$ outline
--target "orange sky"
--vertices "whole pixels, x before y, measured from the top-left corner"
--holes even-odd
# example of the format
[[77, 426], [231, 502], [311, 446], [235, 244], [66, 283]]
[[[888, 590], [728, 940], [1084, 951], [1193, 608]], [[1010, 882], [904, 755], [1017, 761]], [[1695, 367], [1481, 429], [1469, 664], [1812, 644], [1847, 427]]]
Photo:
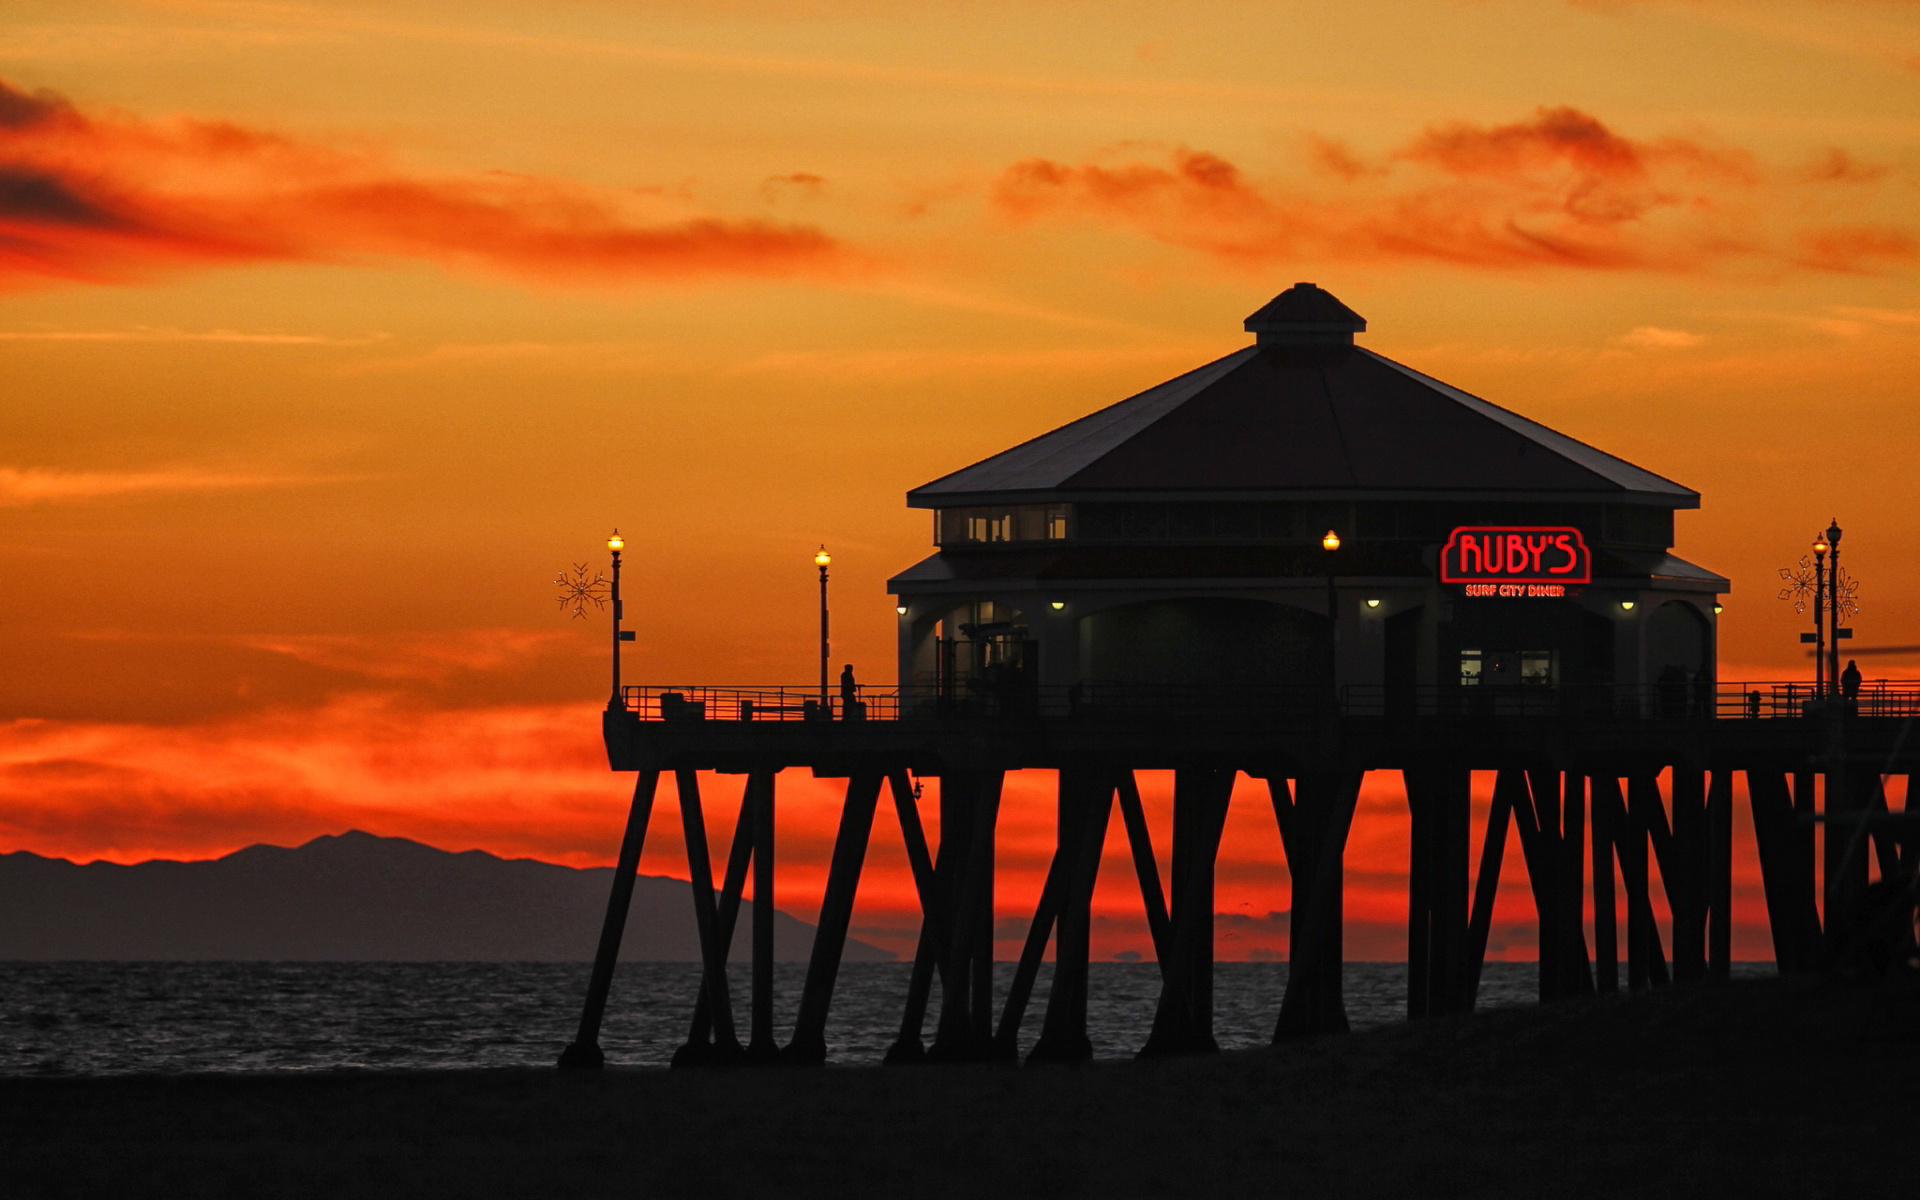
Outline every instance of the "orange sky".
[[[8, 403], [0, 461], [0, 847], [82, 858], [196, 857], [358, 828], [583, 865], [611, 858], [630, 781], [604, 771], [594, 714], [604, 687], [604, 630], [561, 617], [550, 581], [618, 525], [628, 537], [636, 682], [803, 683], [813, 671], [812, 547], [834, 548], [836, 656], [876, 683], [891, 674], [893, 617], [883, 580], [928, 552], [928, 517], [903, 507], [903, 491], [1241, 345], [1240, 318], [1296, 279], [1320, 282], [1371, 320], [1364, 344], [1698, 489], [1705, 505], [1680, 519], [1680, 553], [1734, 579], [1722, 628], [1723, 677], [1780, 678], [1807, 670], [1774, 575], [1834, 515], [1862, 590], [1860, 646], [1920, 643], [1915, 379], [1920, 377], [1920, 5], [1908, 0], [1212, 0], [921, 5], [895, 0], [11, 0], [0, 60], [0, 350]], [[1262, 798], [1237, 801], [1222, 877], [1223, 955], [1272, 948], [1286, 886]], [[1355, 919], [1380, 924], [1359, 957], [1398, 954], [1405, 827], [1395, 779], [1374, 781], [1353, 850]], [[812, 910], [832, 807], [825, 783], [785, 779], [782, 904]], [[1053, 809], [1039, 777], [1018, 781], [1007, 821], [1005, 917], [1029, 901]], [[862, 929], [908, 926], [903, 862], [885, 819]], [[1100, 896], [1117, 921], [1130, 907], [1117, 857]], [[1920, 674], [1920, 658], [1872, 656], [1867, 676]], [[1096, 931], [1096, 954], [1138, 947], [1136, 927]], [[680, 872], [664, 834], [643, 869]]]

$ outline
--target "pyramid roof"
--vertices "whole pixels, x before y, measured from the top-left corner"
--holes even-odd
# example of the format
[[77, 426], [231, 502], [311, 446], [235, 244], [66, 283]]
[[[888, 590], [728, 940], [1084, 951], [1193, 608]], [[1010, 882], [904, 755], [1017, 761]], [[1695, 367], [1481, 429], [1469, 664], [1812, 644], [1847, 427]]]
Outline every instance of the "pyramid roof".
[[1697, 492], [1351, 342], [1367, 322], [1323, 289], [1300, 283], [1245, 320], [1257, 343], [909, 492], [909, 504], [920, 507], [1078, 499], [1488, 499], [1635, 503], [1677, 508], [1698, 507]]

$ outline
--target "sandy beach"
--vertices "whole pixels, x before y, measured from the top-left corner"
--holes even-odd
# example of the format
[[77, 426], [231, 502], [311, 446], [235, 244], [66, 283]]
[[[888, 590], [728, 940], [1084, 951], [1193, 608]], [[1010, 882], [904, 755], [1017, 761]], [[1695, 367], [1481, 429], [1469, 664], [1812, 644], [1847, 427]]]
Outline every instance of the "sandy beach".
[[1897, 1194], [1910, 1188], [1913, 1093], [1920, 1052], [1920, 992], [1772, 980], [1451, 1019], [1214, 1057], [1043, 1069], [968, 1067], [605, 1071], [595, 1076], [521, 1071], [0, 1079], [6, 1191], [14, 1197], [189, 1196], [1255, 1196], [1861, 1196]]

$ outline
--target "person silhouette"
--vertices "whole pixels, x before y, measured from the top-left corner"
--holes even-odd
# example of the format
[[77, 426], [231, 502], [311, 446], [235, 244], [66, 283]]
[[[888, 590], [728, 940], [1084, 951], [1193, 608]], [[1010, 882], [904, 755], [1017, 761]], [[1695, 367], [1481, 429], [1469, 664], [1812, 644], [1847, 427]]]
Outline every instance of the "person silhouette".
[[1843, 695], [1848, 699], [1857, 699], [1862, 685], [1862, 676], [1857, 666], [1857, 660], [1849, 660], [1847, 667], [1841, 676], [1841, 684]]
[[856, 711], [858, 686], [855, 679], [854, 669], [851, 664], [845, 664], [840, 677], [841, 710], [843, 719], [852, 719]]

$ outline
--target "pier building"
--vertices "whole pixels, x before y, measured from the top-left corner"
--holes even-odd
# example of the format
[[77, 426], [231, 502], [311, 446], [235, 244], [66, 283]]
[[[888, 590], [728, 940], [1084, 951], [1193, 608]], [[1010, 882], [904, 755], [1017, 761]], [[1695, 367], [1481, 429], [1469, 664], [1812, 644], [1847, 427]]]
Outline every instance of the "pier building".
[[[1124, 832], [1162, 987], [1144, 1054], [1212, 1049], [1214, 871], [1236, 780], [1264, 788], [1286, 863], [1290, 971], [1276, 1004], [1275, 1038], [1343, 1030], [1344, 854], [1362, 782], [1374, 771], [1399, 776], [1408, 826], [1407, 1014], [1415, 1018], [1473, 1008], [1502, 871], [1524, 870], [1535, 911], [1541, 998], [1726, 978], [1731, 955], [1734, 803], [1745, 792], [1776, 961], [1782, 970], [1852, 969], [1910, 952], [1920, 816], [1889, 810], [1887, 781], [1920, 763], [1920, 693], [1909, 686], [1721, 680], [1716, 671], [1716, 619], [1728, 580], [1675, 554], [1675, 513], [1699, 506], [1697, 492], [1357, 345], [1365, 320], [1322, 288], [1298, 283], [1245, 319], [1252, 345], [910, 492], [907, 503], [930, 512], [935, 552], [891, 580], [899, 631], [896, 685], [806, 684], [777, 688], [619, 682], [620, 602], [614, 602], [615, 685], [602, 724], [611, 768], [637, 777], [579, 1030], [561, 1066], [599, 1066], [598, 1035], [656, 794], [668, 779], [676, 790], [705, 965], [679, 1062], [824, 1060], [836, 976], [882, 798], [898, 821], [923, 919], [891, 1061], [1013, 1058], [1030, 1008], [1042, 1010], [1031, 1060], [1085, 1059], [1092, 894], [1114, 816]], [[757, 900], [774, 895], [778, 782], [790, 769], [847, 781], [811, 958], [784, 1042], [774, 990], [771, 902], [754, 904], [750, 1012], [737, 1024], [727, 989], [728, 951], [749, 877]], [[1006, 773], [1033, 768], [1057, 774], [1056, 846], [1009, 985], [994, 981], [995, 848]], [[744, 775], [740, 817], [717, 880], [703, 810], [702, 777]], [[1172, 772], [1172, 829], [1156, 846], [1137, 773]], [[928, 836], [922, 803], [938, 804], [938, 839]], [[1034, 994], [1047, 955], [1056, 964], [1044, 998]]]
[[900, 682], [953, 711], [978, 704], [1030, 704], [1045, 691], [1079, 685], [1083, 693], [1248, 686], [1303, 693], [1327, 688], [1395, 710], [1466, 687], [1679, 684], [1678, 691], [1712, 685], [1716, 611], [1728, 581], [1673, 554], [1676, 511], [1699, 507], [1697, 492], [1355, 344], [1367, 322], [1326, 290], [1300, 282], [1245, 319], [1254, 344], [908, 493], [909, 505], [931, 510], [937, 553], [891, 580], [900, 604]]

